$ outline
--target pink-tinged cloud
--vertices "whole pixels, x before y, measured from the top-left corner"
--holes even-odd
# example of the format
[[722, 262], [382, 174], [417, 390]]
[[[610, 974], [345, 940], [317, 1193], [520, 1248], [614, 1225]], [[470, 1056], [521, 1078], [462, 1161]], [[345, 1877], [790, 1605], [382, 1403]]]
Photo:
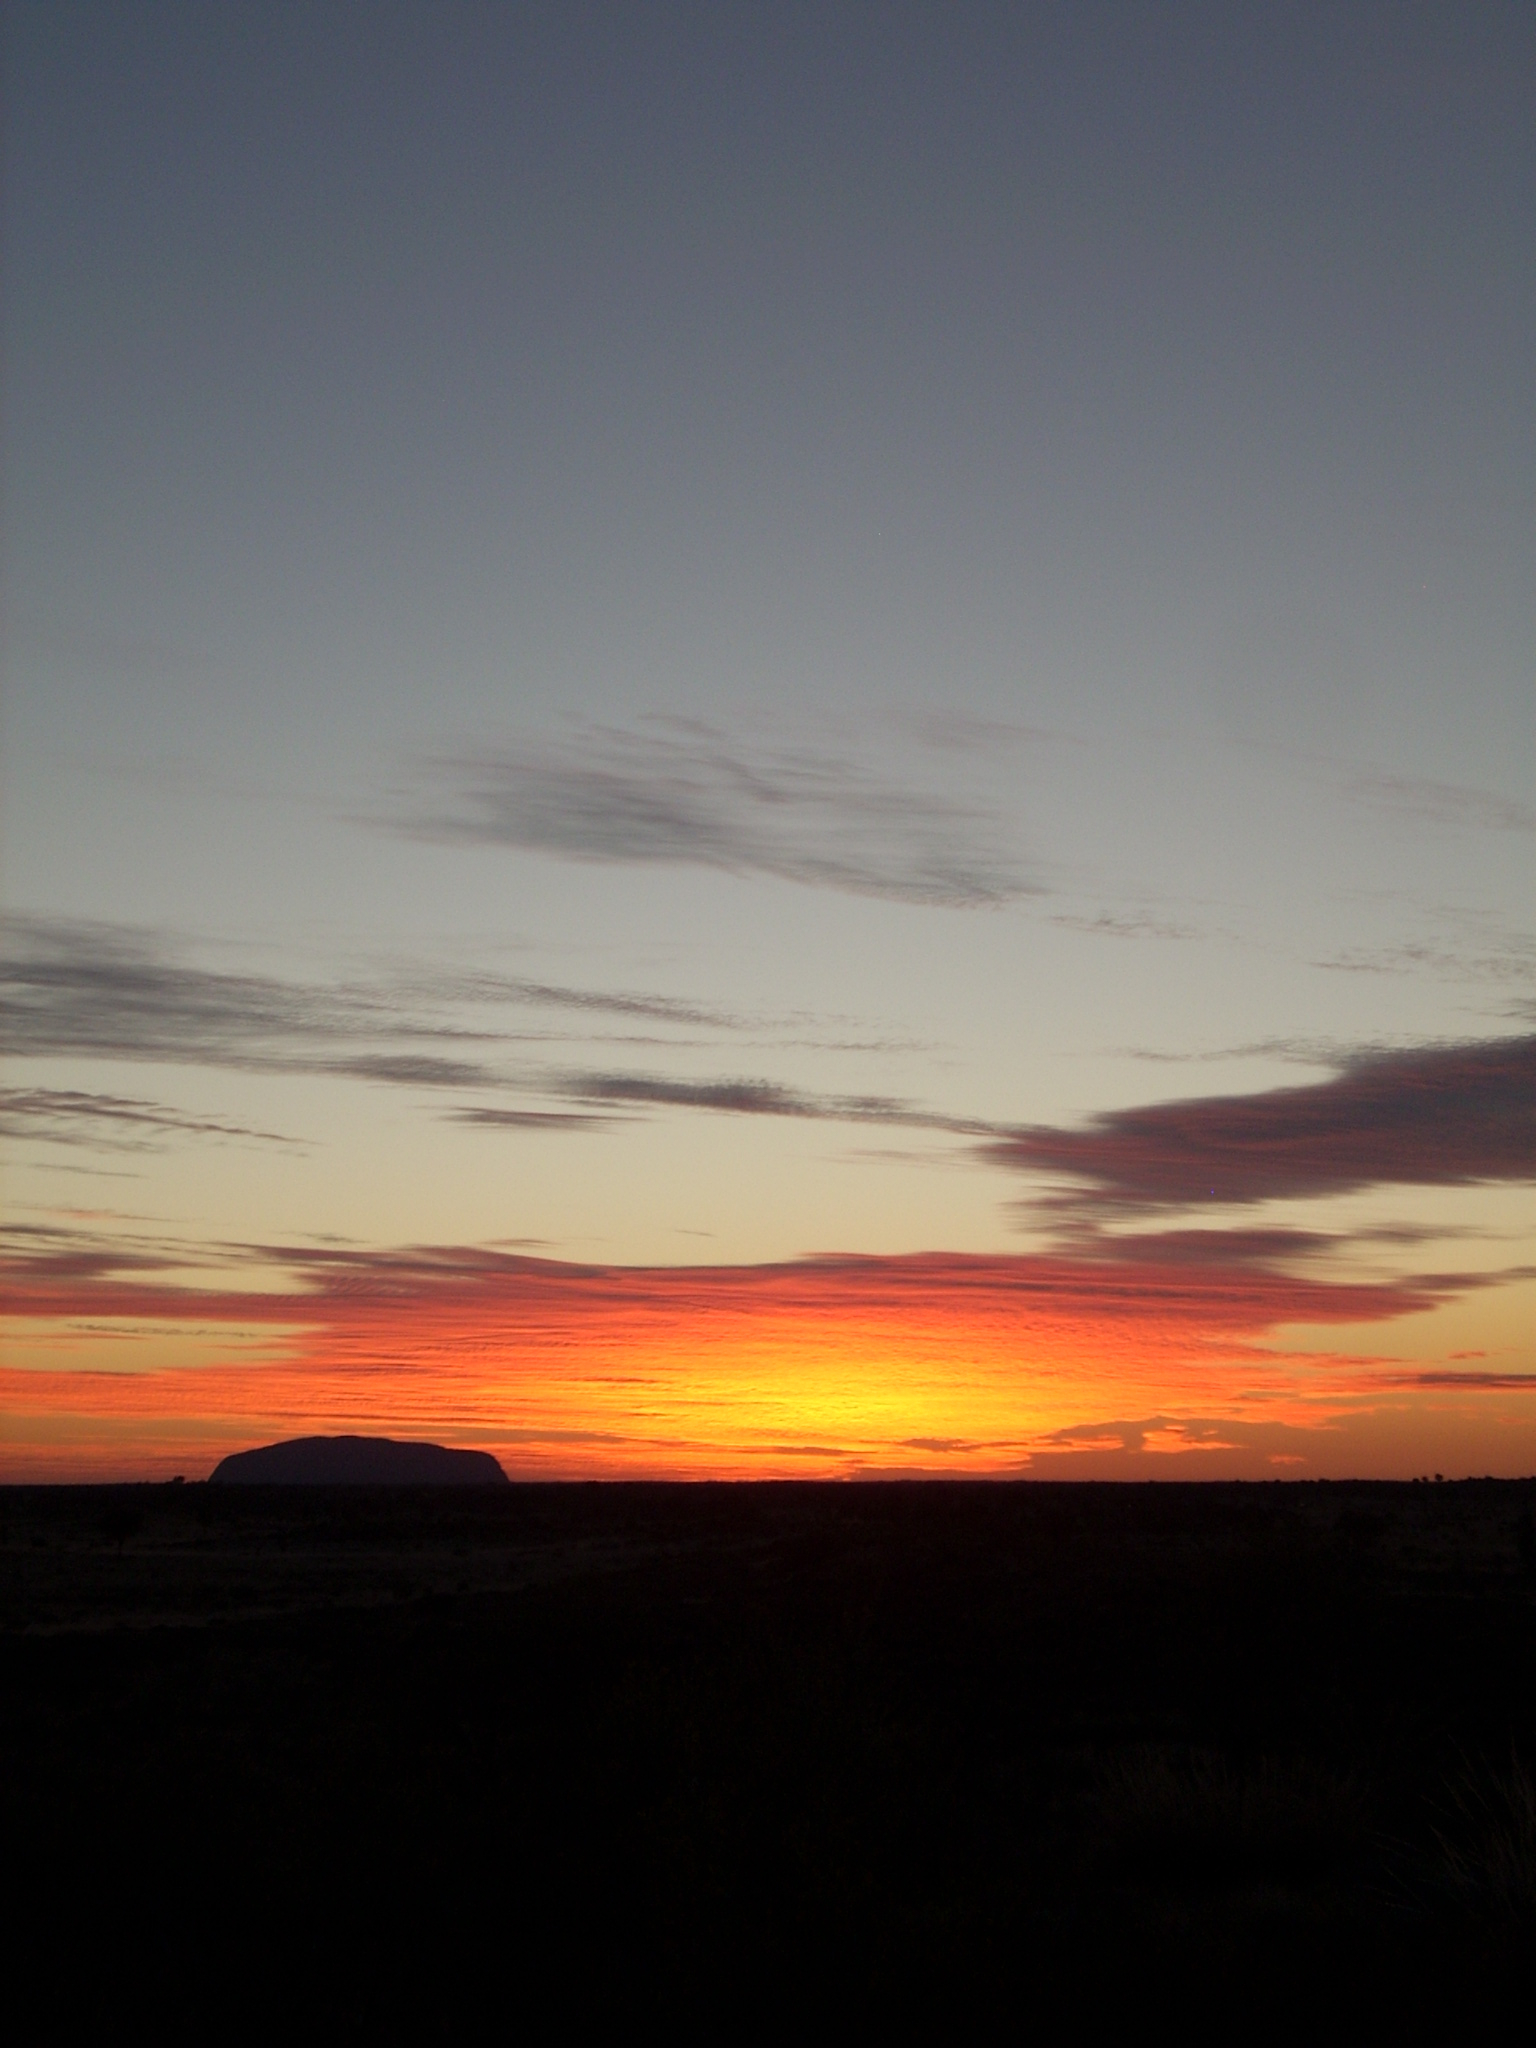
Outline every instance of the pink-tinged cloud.
[[208, 1287], [172, 1275], [185, 1262], [173, 1252], [44, 1238], [0, 1256], [0, 1306], [8, 1316], [251, 1323], [350, 1329], [384, 1319], [406, 1330], [412, 1318], [470, 1315], [535, 1320], [550, 1314], [628, 1315], [749, 1314], [776, 1308], [829, 1313], [921, 1309], [1058, 1312], [1093, 1322], [1158, 1321], [1211, 1332], [1257, 1332], [1286, 1323], [1368, 1322], [1421, 1311], [1483, 1282], [1483, 1275], [1436, 1275], [1380, 1281], [1351, 1281], [1289, 1272], [1276, 1260], [1326, 1243], [1308, 1233], [1236, 1233], [1226, 1248], [1219, 1232], [1173, 1232], [1099, 1241], [1089, 1252], [994, 1255], [938, 1253], [892, 1256], [828, 1255], [756, 1266], [628, 1267], [566, 1263], [473, 1247], [367, 1250], [306, 1246], [237, 1247], [229, 1256], [264, 1278], [282, 1272], [286, 1285]]
[[1337, 1194], [1388, 1183], [1448, 1186], [1536, 1180], [1536, 1035], [1511, 1039], [1358, 1057], [1330, 1080], [1252, 1095], [1200, 1098], [1106, 1112], [1076, 1131], [1039, 1127], [1023, 1128], [986, 1146], [987, 1156], [1033, 1173], [1060, 1176], [1074, 1185], [1062, 1204], [1124, 1213]]

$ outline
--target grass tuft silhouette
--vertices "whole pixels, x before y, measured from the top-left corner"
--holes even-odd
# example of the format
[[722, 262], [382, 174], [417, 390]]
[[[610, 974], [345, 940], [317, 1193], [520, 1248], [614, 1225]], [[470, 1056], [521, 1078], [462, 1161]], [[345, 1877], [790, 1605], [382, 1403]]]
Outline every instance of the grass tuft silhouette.
[[1507, 1769], [1467, 1759], [1447, 1788], [1447, 1825], [1434, 1831], [1448, 1878], [1472, 1911], [1510, 1929], [1529, 1930], [1536, 1926], [1536, 1782], [1525, 1760], [1512, 1748]]

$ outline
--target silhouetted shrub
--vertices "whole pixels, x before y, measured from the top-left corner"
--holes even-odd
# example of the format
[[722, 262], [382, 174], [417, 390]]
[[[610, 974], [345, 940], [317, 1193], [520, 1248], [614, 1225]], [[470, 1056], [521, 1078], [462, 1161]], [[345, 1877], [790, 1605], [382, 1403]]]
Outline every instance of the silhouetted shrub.
[[1363, 1801], [1353, 1780], [1337, 1777], [1306, 1761], [1265, 1758], [1241, 1767], [1218, 1753], [1139, 1747], [1118, 1758], [1101, 1776], [1099, 1804], [1101, 1857], [1112, 1873], [1125, 1880], [1188, 1891], [1312, 1884], [1336, 1872], [1358, 1848], [1363, 1834]]

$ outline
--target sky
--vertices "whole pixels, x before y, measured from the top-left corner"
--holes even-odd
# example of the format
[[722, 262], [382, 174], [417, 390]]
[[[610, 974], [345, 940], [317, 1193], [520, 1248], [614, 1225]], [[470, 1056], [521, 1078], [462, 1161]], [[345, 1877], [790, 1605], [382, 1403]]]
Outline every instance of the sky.
[[1512, 5], [284, 5], [8, 3], [4, 19], [0, 346], [0, 1480], [201, 1477], [228, 1451], [282, 1436], [359, 1431], [489, 1447], [513, 1476], [1399, 1477], [1536, 1471], [1536, 119], [1536, 15]]

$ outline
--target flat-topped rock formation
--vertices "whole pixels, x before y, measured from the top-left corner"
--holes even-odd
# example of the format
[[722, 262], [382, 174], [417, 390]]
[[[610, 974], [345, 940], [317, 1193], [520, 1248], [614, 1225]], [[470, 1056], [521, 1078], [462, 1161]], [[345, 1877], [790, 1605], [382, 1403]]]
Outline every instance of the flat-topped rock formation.
[[509, 1483], [498, 1461], [488, 1452], [444, 1447], [436, 1444], [351, 1435], [290, 1440], [227, 1455], [212, 1472], [209, 1483], [271, 1485], [503, 1486]]

